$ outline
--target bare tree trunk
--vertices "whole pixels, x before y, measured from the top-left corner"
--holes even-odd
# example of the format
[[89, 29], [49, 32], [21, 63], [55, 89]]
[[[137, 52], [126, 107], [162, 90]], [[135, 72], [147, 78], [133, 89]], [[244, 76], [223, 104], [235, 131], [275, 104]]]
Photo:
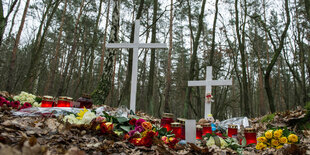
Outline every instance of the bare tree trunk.
[[[199, 71], [195, 69], [197, 69], [198, 61], [197, 57], [197, 53], [199, 42], [200, 37], [202, 29], [203, 29], [203, 22], [204, 12], [206, 1], [207, 0], [203, 0], [202, 3], [200, 13], [198, 20], [198, 28], [197, 32], [193, 46], [193, 53], [191, 57], [189, 75], [189, 80], [194, 80], [195, 76], [195, 75], [199, 75], [197, 74]], [[186, 98], [185, 106], [184, 110], [184, 114], [186, 118], [188, 115], [188, 105], [190, 106], [193, 111], [196, 117], [198, 115], [196, 111], [191, 103], [190, 96], [191, 98], [192, 89], [191, 87], [187, 87]]]
[[104, 41], [102, 47], [102, 51], [100, 63], [100, 67], [99, 76], [101, 76], [103, 71], [104, 58], [106, 43], [107, 33], [107, 29], [109, 24], [107, 23], [109, 23], [109, 19], [110, 5], [110, 0], [108, 0], [107, 12], [106, 19], [104, 34]]
[[165, 99], [164, 108], [166, 112], [170, 112], [169, 102], [171, 86], [171, 59], [173, 44], [172, 39], [173, 41], [173, 33], [172, 35], [173, 29], [173, 0], [171, 0], [170, 17], [170, 23], [169, 40], [169, 45], [168, 62], [167, 68], [166, 83], [166, 88]]
[[[92, 93], [92, 97], [94, 101], [95, 104], [104, 104], [110, 92], [112, 79], [113, 73], [113, 62], [115, 54], [117, 50], [118, 49], [109, 49], [108, 51], [108, 55], [106, 61], [104, 61], [104, 71], [102, 75], [101, 81], [100, 81], [98, 86], [94, 92]], [[119, 32], [120, 11], [120, 1], [118, 0], [114, 0], [114, 6], [112, 16], [112, 23], [110, 36], [109, 43], [117, 43], [119, 40], [118, 34]]]
[[218, 1], [220, 0], [216, 0], [215, 5], [215, 12], [213, 24], [212, 37], [212, 42], [210, 54], [209, 59], [209, 66], [212, 66], [213, 64], [215, 49], [215, 39], [216, 35], [215, 37], [216, 26], [218, 11]]
[[21, 35], [24, 25], [27, 13], [27, 11], [29, 6], [30, 0], [27, 0], [25, 6], [21, 22], [15, 41], [12, 53], [11, 58], [9, 69], [9, 73], [6, 90], [9, 92], [12, 92], [11, 87], [11, 86], [13, 83], [13, 78], [12, 78], [14, 74], [16, 62], [16, 55], [18, 48], [19, 43]]
[[54, 83], [55, 77], [56, 71], [57, 73], [58, 63], [59, 51], [61, 44], [61, 42], [60, 44], [62, 37], [63, 27], [65, 19], [67, 4], [67, 0], [65, 0], [64, 9], [62, 13], [61, 23], [60, 25], [58, 37], [55, 51], [55, 55], [53, 59], [52, 58], [51, 69], [50, 67], [51, 74], [48, 74], [48, 78], [47, 83], [44, 90], [44, 94], [46, 94], [51, 93], [50, 88], [52, 89], [54, 85], [51, 88], [51, 83]]
[[[74, 39], [71, 51], [70, 51], [68, 56], [67, 59], [67, 64], [65, 66], [64, 72], [60, 80], [61, 81], [60, 84], [60, 88], [58, 89], [57, 96], [61, 96], [64, 91], [64, 87], [68, 72], [69, 66], [71, 62], [71, 60], [75, 54], [76, 50], [77, 42], [78, 38], [77, 36], [78, 26], [80, 19], [81, 16], [83, 11], [84, 5], [84, 1], [86, 0], [82, 0], [79, 11], [78, 18], [76, 19], [74, 32], [73, 37], [74, 35]], [[71, 67], [73, 67], [72, 65]]]
[[15, 6], [18, 0], [14, 0], [11, 5], [6, 16], [4, 17], [3, 11], [3, 7], [2, 0], [0, 2], [0, 47], [1, 47], [3, 39], [4, 32], [7, 25], [9, 15], [11, 14], [14, 9]]

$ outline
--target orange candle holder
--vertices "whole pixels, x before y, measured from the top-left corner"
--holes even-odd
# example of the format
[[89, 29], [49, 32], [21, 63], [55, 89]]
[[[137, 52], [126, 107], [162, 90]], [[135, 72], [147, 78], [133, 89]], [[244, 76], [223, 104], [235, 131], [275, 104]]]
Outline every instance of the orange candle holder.
[[201, 141], [202, 137], [202, 128], [203, 130], [202, 126], [198, 125], [196, 127], [196, 139], [200, 139]]
[[43, 96], [42, 101], [41, 107], [47, 108], [48, 107], [53, 107], [53, 101], [54, 103], [53, 98], [52, 96]]
[[237, 125], [229, 124], [228, 127], [228, 137], [230, 137], [237, 136], [238, 132], [238, 126]]
[[203, 131], [203, 136], [204, 136], [208, 133], [212, 134], [212, 130], [211, 123], [205, 123], [201, 125], [203, 129], [203, 130], [202, 133]]
[[175, 116], [171, 113], [163, 113], [163, 116], [161, 120], [161, 127], [165, 128], [168, 130], [166, 131], [171, 131], [171, 123], [175, 122], [173, 120], [173, 116]]
[[249, 144], [257, 144], [256, 133], [255, 129], [253, 128], [245, 128], [244, 132], [245, 140], [246, 138], [246, 142], [247, 146]]
[[185, 140], [185, 123], [186, 119], [182, 118], [177, 118], [177, 123], [178, 121], [181, 125], [181, 133], [180, 138], [181, 140]]
[[71, 107], [71, 104], [73, 100], [74, 99], [70, 97], [66, 97], [67, 101], [66, 103], [66, 107]]
[[175, 134], [175, 138], [181, 138], [181, 131], [182, 133], [181, 128], [181, 123], [175, 122], [173, 123], [171, 123], [172, 133]]

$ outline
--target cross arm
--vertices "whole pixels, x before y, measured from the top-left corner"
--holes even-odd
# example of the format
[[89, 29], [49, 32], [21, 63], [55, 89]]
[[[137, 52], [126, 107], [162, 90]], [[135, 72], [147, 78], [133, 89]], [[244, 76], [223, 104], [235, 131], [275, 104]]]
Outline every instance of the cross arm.
[[200, 80], [202, 81], [188, 81], [188, 86], [206, 86], [206, 81], [204, 80]]

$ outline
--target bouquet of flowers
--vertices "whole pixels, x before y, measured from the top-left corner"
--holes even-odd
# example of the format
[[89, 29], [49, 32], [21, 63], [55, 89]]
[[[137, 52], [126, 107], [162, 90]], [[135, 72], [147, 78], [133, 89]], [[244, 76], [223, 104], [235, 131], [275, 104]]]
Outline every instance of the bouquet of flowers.
[[66, 115], [63, 119], [64, 122], [69, 122], [71, 124], [88, 124], [94, 119], [97, 117], [94, 112], [92, 112], [88, 110], [85, 107], [82, 111], [81, 109], [80, 112], [75, 115], [75, 114]]
[[286, 129], [276, 129], [272, 130], [267, 130], [264, 134], [263, 136], [257, 138], [258, 144], [257, 142], [256, 149], [258, 149], [259, 150], [267, 148], [274, 148], [278, 149], [282, 148], [284, 144], [289, 144], [298, 143], [299, 140], [297, 135], [293, 134], [293, 133]]

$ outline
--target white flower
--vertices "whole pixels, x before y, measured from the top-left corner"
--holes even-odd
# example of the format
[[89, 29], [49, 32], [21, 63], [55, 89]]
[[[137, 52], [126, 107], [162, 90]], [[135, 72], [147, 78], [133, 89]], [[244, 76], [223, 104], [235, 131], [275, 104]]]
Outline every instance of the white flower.
[[96, 119], [96, 117], [95, 113], [88, 111], [84, 114], [84, 115], [81, 121], [84, 123], [82, 124], [89, 124], [95, 117]]
[[63, 119], [64, 122], [69, 122], [71, 124], [78, 124], [78, 120], [75, 116], [74, 114], [72, 114], [65, 116]]

